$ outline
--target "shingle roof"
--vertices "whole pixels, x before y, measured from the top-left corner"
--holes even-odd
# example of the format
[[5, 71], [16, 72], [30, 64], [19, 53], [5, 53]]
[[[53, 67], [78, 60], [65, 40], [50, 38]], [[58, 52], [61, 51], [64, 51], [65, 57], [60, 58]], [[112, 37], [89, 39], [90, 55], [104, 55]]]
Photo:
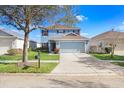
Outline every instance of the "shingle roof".
[[58, 24], [54, 24], [56, 25], [46, 27], [46, 29], [50, 30], [57, 29], [67, 29], [65, 30], [75, 29], [79, 30], [80, 28], [75, 27], [71, 27]]
[[1, 31], [11, 36], [16, 37], [20, 39], [23, 39], [23, 37], [18, 33], [14, 31], [10, 30], [9, 31], [4, 29], [0, 29], [0, 31]]
[[124, 32], [112, 31], [109, 31], [105, 32], [101, 34], [94, 36], [96, 37], [90, 38], [93, 39], [97, 40], [104, 39], [113, 39], [117, 38], [122, 39], [123, 38], [124, 40]]
[[[0, 32], [1, 31], [11, 36], [11, 37], [15, 37], [19, 39], [23, 39], [22, 40], [24, 39], [22, 34], [20, 34], [17, 32], [11, 30], [7, 30], [3, 29], [0, 28]], [[29, 41], [33, 42], [40, 43], [40, 42], [30, 39], [32, 40]]]
[[79, 36], [67, 36], [57, 37], [53, 37], [49, 40], [66, 40], [64, 41], [69, 40], [77, 41], [80, 40], [90, 40], [88, 38], [81, 36], [77, 35]]

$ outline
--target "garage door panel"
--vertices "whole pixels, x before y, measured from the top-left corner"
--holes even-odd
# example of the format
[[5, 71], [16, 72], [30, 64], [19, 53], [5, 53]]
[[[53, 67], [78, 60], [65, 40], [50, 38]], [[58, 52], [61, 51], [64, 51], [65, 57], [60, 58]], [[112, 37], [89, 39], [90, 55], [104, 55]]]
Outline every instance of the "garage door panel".
[[0, 46], [0, 55], [8, 52], [6, 51], [9, 50], [12, 44], [13, 39], [1, 39]]
[[61, 42], [60, 45], [60, 52], [63, 53], [78, 53], [85, 52], [85, 46], [84, 42]]

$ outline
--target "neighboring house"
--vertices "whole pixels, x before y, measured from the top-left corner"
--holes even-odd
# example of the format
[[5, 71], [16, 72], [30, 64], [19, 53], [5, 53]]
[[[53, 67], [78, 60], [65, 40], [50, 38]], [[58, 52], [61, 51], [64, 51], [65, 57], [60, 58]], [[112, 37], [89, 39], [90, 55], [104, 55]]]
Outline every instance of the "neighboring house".
[[[8, 50], [13, 49], [23, 49], [23, 45], [24, 41], [22, 37], [20, 37], [18, 33], [11, 31], [3, 30], [5, 29], [0, 29], [0, 55], [7, 53]], [[30, 47], [32, 47], [31, 45]]]
[[90, 51], [95, 52], [105, 52], [103, 48], [102, 50], [100, 46], [104, 47], [102, 48], [111, 47], [110, 44], [112, 43], [116, 44], [116, 47], [114, 52], [116, 53], [114, 54], [120, 55], [124, 55], [124, 32], [119, 32], [115, 31], [111, 30], [113, 31], [108, 31], [98, 35], [92, 38], [91, 39], [89, 44], [90, 48]]
[[60, 51], [58, 52], [63, 53], [78, 53], [85, 52], [87, 51], [88, 39], [88, 38], [81, 36], [80, 35], [80, 29], [75, 27], [70, 27], [57, 24], [56, 25], [50, 26], [46, 28], [47, 29], [42, 31], [42, 36], [43, 36], [47, 39], [47, 43], [46, 45], [48, 46], [49, 52], [53, 52], [55, 49], [59, 49]]
[[30, 40], [29, 43], [29, 47], [34, 50], [37, 48], [40, 48], [41, 47], [41, 43], [37, 42], [33, 40]]

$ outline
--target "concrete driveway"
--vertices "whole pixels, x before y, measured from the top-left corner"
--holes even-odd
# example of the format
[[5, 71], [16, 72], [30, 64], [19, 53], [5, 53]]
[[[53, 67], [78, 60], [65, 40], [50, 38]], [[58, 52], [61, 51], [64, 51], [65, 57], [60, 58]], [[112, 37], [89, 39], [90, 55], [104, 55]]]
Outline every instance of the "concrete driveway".
[[95, 74], [100, 75], [116, 75], [119, 74], [115, 72], [117, 71], [116, 69], [118, 66], [113, 65], [107, 62], [105, 62], [97, 60], [91, 56], [87, 54], [83, 53], [61, 53], [60, 56], [60, 62], [58, 66], [51, 72], [54, 74], [88, 74], [95, 75], [93, 74], [97, 75]]

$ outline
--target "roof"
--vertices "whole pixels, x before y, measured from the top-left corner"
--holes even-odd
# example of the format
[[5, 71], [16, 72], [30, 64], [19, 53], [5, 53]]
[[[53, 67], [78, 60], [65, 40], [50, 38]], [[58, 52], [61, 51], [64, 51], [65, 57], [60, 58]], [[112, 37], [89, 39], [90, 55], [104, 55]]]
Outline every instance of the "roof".
[[63, 40], [65, 41], [68, 40], [66, 41], [70, 40], [77, 41], [82, 40], [80, 41], [85, 40], [90, 40], [87, 38], [79, 35], [77, 36], [67, 36], [57, 37], [53, 37], [49, 40]]
[[112, 31], [108, 31], [106, 32], [105, 32], [101, 34], [94, 36], [96, 37], [90, 38], [93, 39], [97, 40], [104, 39], [114, 39], [119, 38], [120, 39], [124, 39], [124, 32]]
[[1, 31], [11, 36], [15, 37], [19, 39], [23, 39], [23, 37], [18, 33], [14, 31], [10, 30], [0, 29], [0, 31]]
[[72, 30], [76, 29], [79, 30], [81, 28], [67, 26], [62, 25], [58, 24], [54, 24], [56, 25], [46, 27], [46, 29], [51, 30], [56, 29], [60, 29], [71, 30], [72, 28]]
[[[0, 29], [0, 31], [1, 31], [9, 35], [11, 36], [9, 37], [14, 37], [20, 39], [24, 40], [22, 39], [24, 39], [22, 34], [20, 34], [17, 32], [10, 30]], [[41, 43], [34, 40], [30, 40], [30, 42], [35, 42], [40, 44]], [[7, 35], [7, 37], [8, 37], [8, 36]]]
[[37, 43], [41, 44], [41, 43], [34, 40], [30, 40], [30, 42]]

